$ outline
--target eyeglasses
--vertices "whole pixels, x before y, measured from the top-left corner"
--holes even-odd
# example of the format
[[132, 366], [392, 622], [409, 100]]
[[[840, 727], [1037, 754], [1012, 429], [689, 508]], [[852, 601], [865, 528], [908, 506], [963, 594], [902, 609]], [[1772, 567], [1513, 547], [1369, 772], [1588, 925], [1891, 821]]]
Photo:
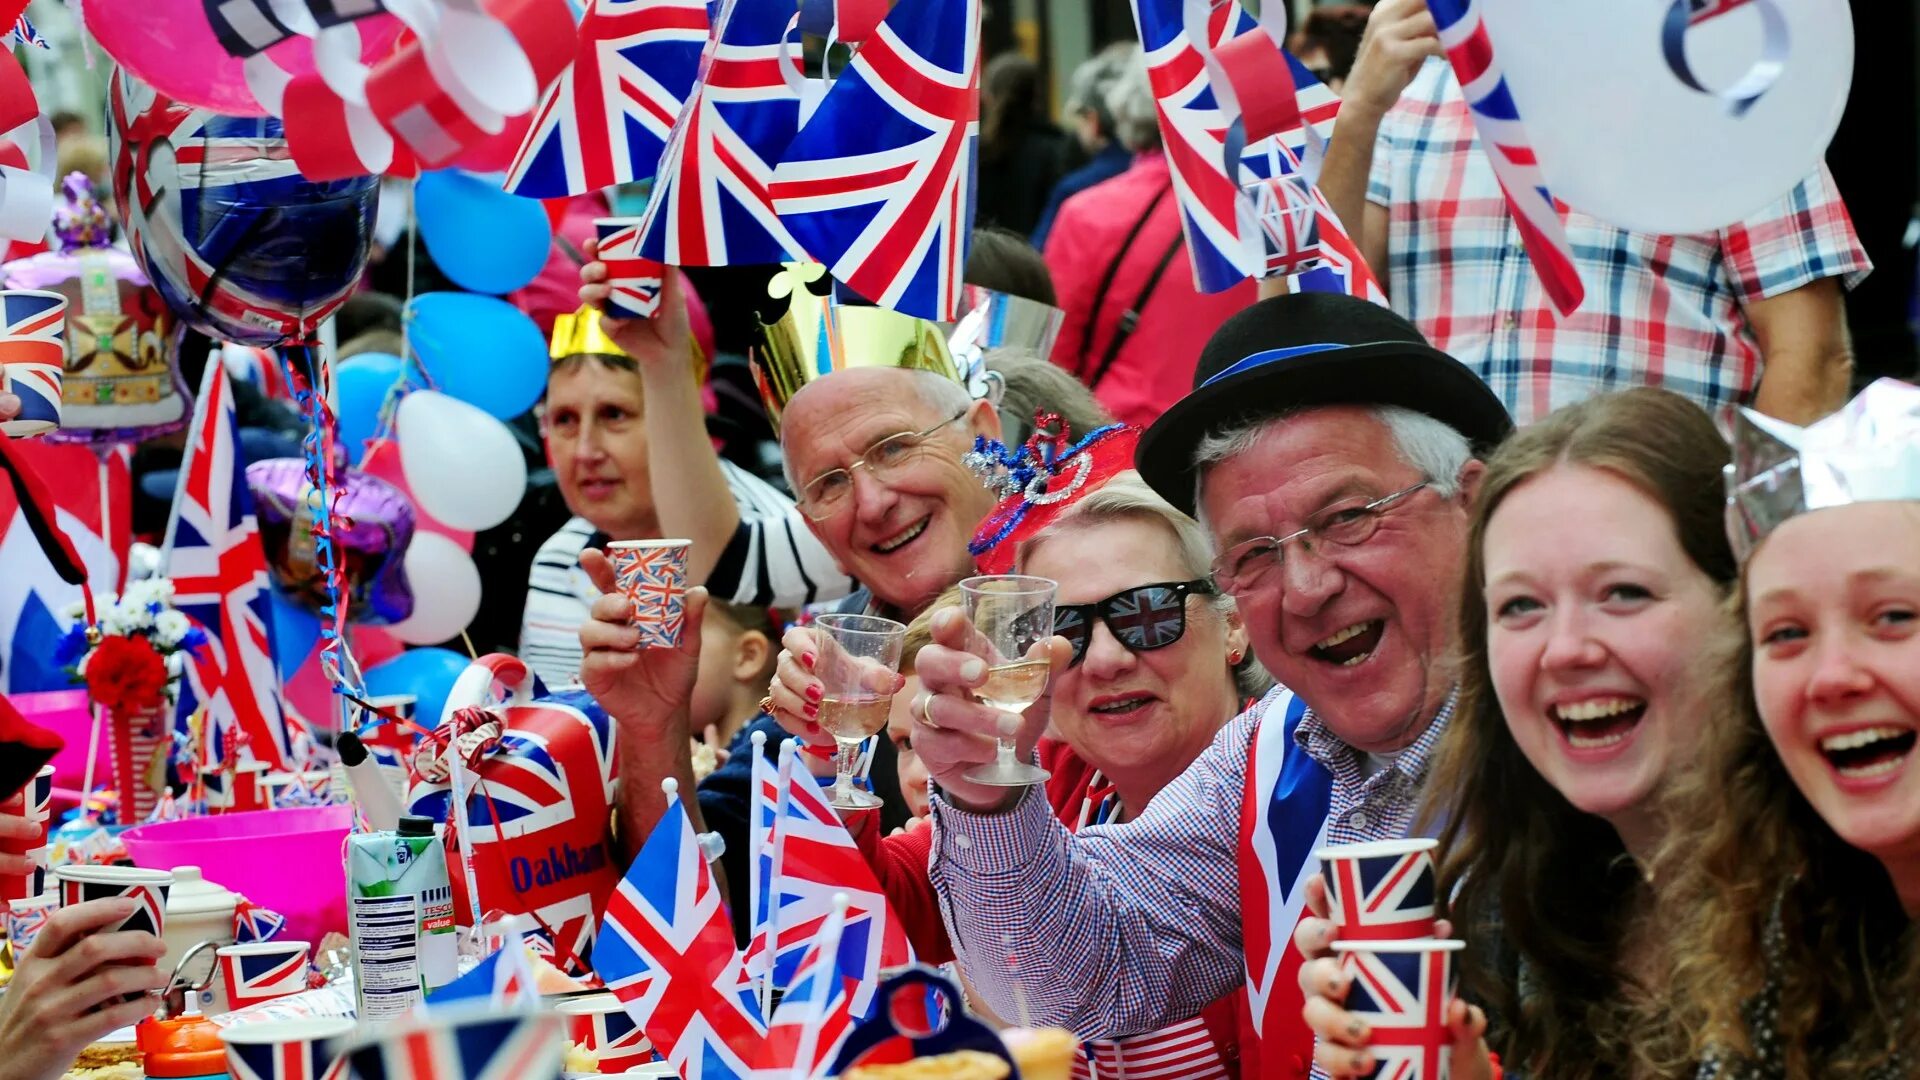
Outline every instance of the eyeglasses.
[[1172, 646], [1184, 636], [1187, 627], [1186, 598], [1192, 595], [1212, 595], [1215, 587], [1206, 580], [1147, 584], [1124, 590], [1097, 602], [1079, 605], [1055, 605], [1053, 633], [1066, 639], [1072, 647], [1071, 666], [1081, 663], [1091, 642], [1093, 620], [1098, 617], [1119, 642], [1136, 653]]
[[1353, 547], [1364, 543], [1374, 535], [1384, 514], [1407, 497], [1430, 485], [1430, 479], [1359, 505], [1338, 505], [1326, 508], [1309, 518], [1304, 528], [1282, 537], [1266, 536], [1252, 538], [1230, 547], [1213, 561], [1212, 581], [1220, 590], [1230, 595], [1244, 595], [1259, 587], [1270, 571], [1281, 564], [1284, 546], [1298, 540], [1321, 546]]
[[890, 484], [909, 467], [921, 459], [929, 439], [937, 432], [966, 416], [966, 410], [922, 431], [897, 433], [878, 440], [850, 464], [821, 474], [804, 486], [797, 501], [801, 511], [809, 520], [820, 521], [832, 517], [844, 509], [853, 490], [853, 470], [864, 466], [872, 479], [881, 484]]

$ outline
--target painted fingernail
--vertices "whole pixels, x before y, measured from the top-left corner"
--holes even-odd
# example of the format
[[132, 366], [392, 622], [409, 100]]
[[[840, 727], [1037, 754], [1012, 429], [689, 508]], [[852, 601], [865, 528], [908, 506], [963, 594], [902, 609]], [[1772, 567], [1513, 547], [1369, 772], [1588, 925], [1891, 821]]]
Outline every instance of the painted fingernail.
[[985, 675], [985, 666], [983, 662], [977, 659], [970, 659], [964, 663], [960, 671], [961, 678], [970, 683], [980, 680]]
[[812, 654], [802, 654], [800, 658], [802, 663], [808, 670], [812, 670], [815, 666], [816, 660]]
[[821, 730], [820, 725], [816, 722], [810, 720], [807, 722], [806, 729], [808, 734], [818, 734]]
[[818, 685], [814, 685], [807, 688], [805, 695], [809, 701], [817, 703], [823, 699], [823, 689]]
[[818, 717], [819, 712], [819, 705], [810, 702], [804, 705], [805, 715], [810, 718]]

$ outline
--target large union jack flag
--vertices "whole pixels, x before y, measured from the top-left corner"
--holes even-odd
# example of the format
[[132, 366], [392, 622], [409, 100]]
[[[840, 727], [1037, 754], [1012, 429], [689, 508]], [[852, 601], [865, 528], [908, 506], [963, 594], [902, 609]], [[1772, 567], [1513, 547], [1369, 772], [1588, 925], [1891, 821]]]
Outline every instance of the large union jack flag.
[[563, 1025], [558, 1014], [511, 1011], [501, 1014], [465, 1014], [454, 1022], [427, 1017], [411, 1022], [402, 1030], [389, 1032], [347, 1051], [352, 1075], [369, 1080], [515, 1080], [531, 1077], [558, 1077], [565, 1045], [559, 1030]]
[[270, 580], [239, 443], [237, 418], [224, 366], [217, 362], [206, 365], [165, 539], [162, 572], [173, 580], [175, 606], [206, 634], [207, 646], [188, 662], [175, 720], [176, 730], [185, 730], [195, 705], [204, 705], [203, 746], [224, 746], [231, 731], [255, 759], [281, 771], [289, 767], [290, 743], [273, 661]]
[[1523, 128], [1519, 111], [1496, 57], [1477, 0], [1430, 0], [1429, 5], [1451, 64], [1468, 103], [1480, 141], [1505, 196], [1529, 258], [1550, 300], [1564, 316], [1577, 309], [1584, 297], [1584, 287], [1578, 273], [1560, 213], [1547, 186], [1546, 179]]
[[1338, 925], [1341, 941], [1404, 940], [1431, 936], [1435, 914], [1435, 878], [1430, 846], [1411, 851], [1324, 860], [1332, 920]]
[[784, 0], [726, 0], [714, 20], [714, 34], [700, 63], [700, 76], [660, 159], [660, 175], [641, 225], [640, 255], [673, 266], [725, 266], [737, 263], [790, 262], [801, 257], [800, 248], [773, 210], [773, 163], [779, 161], [800, 125], [800, 100], [779, 68], [787, 59], [787, 24], [793, 19], [793, 4]]
[[827, 266], [837, 280], [867, 300], [920, 318], [950, 322], [959, 318], [964, 268], [974, 214], [981, 6], [979, 0], [926, 0], [896, 6], [854, 57], [792, 141], [775, 172], [771, 190], [774, 207], [800, 245]]
[[595, 947], [595, 969], [684, 1080], [721, 1080], [751, 1077], [765, 1037], [764, 1021], [733, 939], [731, 925], [718, 890], [677, 793], [669, 795], [667, 812], [657, 824], [609, 902]]
[[1437, 1080], [1446, 1075], [1443, 1064], [1449, 1035], [1444, 1021], [1451, 996], [1451, 952], [1440, 949], [1411, 949], [1404, 951], [1372, 951], [1361, 948], [1341, 951], [1341, 968], [1351, 978], [1346, 1008], [1364, 1017], [1370, 1029], [1369, 1049], [1377, 1065], [1373, 1075], [1381, 1080]]
[[551, 198], [582, 194], [651, 177], [694, 81], [710, 26], [706, 0], [593, 0], [579, 27], [576, 60], [547, 91], [537, 108], [526, 137], [508, 171], [505, 190], [526, 197]]
[[784, 768], [771, 769], [762, 755], [755, 759], [752, 845], [754, 854], [751, 929], [745, 956], [750, 972], [769, 972], [774, 989], [784, 992], [793, 985], [808, 949], [834, 915], [836, 895], [844, 895], [849, 902], [838, 947], [840, 968], [858, 984], [852, 991], [852, 1016], [862, 1019], [870, 1013], [882, 970], [914, 962], [911, 948], [872, 871], [818, 783], [804, 768], [792, 763], [792, 752], [783, 747]]

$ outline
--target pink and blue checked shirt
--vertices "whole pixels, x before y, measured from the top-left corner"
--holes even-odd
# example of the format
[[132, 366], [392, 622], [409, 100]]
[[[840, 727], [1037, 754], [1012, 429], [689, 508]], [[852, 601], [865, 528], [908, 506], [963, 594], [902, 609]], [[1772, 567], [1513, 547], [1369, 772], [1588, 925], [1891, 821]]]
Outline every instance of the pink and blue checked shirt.
[[[936, 843], [931, 869], [951, 939], [969, 977], [995, 1014], [1029, 1025], [1069, 1027], [1084, 1039], [1144, 1033], [1192, 1015], [1245, 982], [1238, 859], [1250, 742], [1278, 688], [1225, 726], [1205, 752], [1131, 821], [1069, 832], [1040, 797], [1030, 795], [1006, 815], [975, 816], [934, 797]], [[1383, 768], [1369, 769], [1365, 757], [1336, 738], [1310, 709], [1295, 730], [1296, 747], [1325, 765], [1333, 776], [1326, 842], [1334, 844], [1400, 838], [1410, 830], [1430, 754], [1454, 712], [1451, 699], [1422, 736]]]
[[1469, 365], [1499, 394], [1520, 425], [1601, 392], [1651, 383], [1678, 392], [1718, 414], [1751, 401], [1761, 376], [1763, 357], [1742, 305], [1837, 275], [1850, 289], [1872, 269], [1831, 177], [1823, 166], [1774, 205], [1718, 232], [1663, 237], [1623, 230], [1576, 211], [1568, 212], [1565, 226], [1586, 291], [1585, 303], [1570, 318], [1558, 317], [1536, 277], [1477, 136], [1459, 85], [1444, 60], [1428, 61], [1382, 123], [1373, 159], [1367, 199], [1389, 209], [1387, 282], [1393, 308], [1413, 321], [1435, 346]]

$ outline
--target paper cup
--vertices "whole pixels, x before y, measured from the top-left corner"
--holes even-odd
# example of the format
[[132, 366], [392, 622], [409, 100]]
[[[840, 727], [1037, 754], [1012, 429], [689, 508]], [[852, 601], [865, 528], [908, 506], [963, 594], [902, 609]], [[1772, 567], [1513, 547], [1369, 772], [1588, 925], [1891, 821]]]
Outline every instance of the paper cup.
[[633, 603], [632, 624], [640, 631], [640, 648], [677, 647], [681, 640], [687, 584], [687, 556], [691, 541], [682, 538], [639, 541], [617, 541], [607, 545], [607, 554], [614, 567], [619, 588]]
[[54, 772], [54, 767], [50, 764], [43, 767], [36, 775], [31, 786], [33, 797], [29, 810], [30, 816], [40, 824], [40, 844], [46, 843], [49, 830]]
[[173, 879], [172, 872], [119, 866], [64, 865], [54, 869], [53, 874], [58, 880], [61, 906], [66, 907], [93, 900], [125, 896], [135, 899], [139, 905], [135, 912], [117, 926], [105, 928], [104, 932], [121, 930], [150, 932], [157, 937], [163, 936], [167, 898]]
[[438, 1056], [422, 1059], [415, 1050], [422, 1045], [457, 1047], [472, 1075], [530, 1080], [551, 1080], [560, 1076], [564, 1046], [562, 1018], [558, 1014], [533, 1007], [495, 1006], [485, 1001], [436, 1007], [428, 1015], [412, 1014], [364, 1031], [346, 1044], [343, 1052], [353, 1076], [383, 1080], [446, 1080]]
[[217, 962], [230, 1009], [236, 1009], [286, 996], [306, 990], [310, 943], [306, 941], [276, 941], [227, 945], [216, 950]]
[[28, 874], [0, 878], [0, 903], [39, 896], [49, 890], [49, 871], [52, 849], [49, 845], [30, 849], [25, 854], [33, 866]]
[[0, 322], [0, 392], [12, 393], [21, 399], [21, 408], [14, 418], [0, 423], [0, 433], [13, 438], [44, 434], [60, 427], [65, 353], [66, 297], [60, 293], [35, 290], [0, 290], [0, 307], [5, 310]]
[[655, 1061], [655, 1055], [643, 1029], [628, 1015], [615, 995], [608, 993], [564, 999], [557, 1006], [557, 1012], [566, 1018], [570, 1042], [586, 1049], [596, 1060], [599, 1075], [623, 1074], [649, 1065]]
[[343, 1017], [249, 1022], [226, 1027], [220, 1031], [231, 1077], [271, 1080], [334, 1080], [344, 1071], [339, 1051], [343, 1038], [353, 1032], [356, 1023]]
[[1432, 938], [1435, 920], [1435, 839], [1412, 839], [1332, 846], [1316, 851], [1326, 882], [1331, 916], [1341, 941], [1384, 941]]
[[640, 256], [641, 222], [640, 217], [596, 218], [599, 260], [607, 267], [610, 296], [605, 305], [606, 314], [619, 318], [651, 318], [658, 310], [665, 271], [663, 264]]
[[1369, 1050], [1377, 1065], [1371, 1076], [1390, 1076], [1400, 1080], [1444, 1080], [1448, 1074], [1448, 1034], [1445, 1017], [1453, 997], [1452, 955], [1464, 947], [1461, 941], [1428, 939], [1407, 941], [1334, 942], [1333, 947], [1343, 973], [1351, 978], [1345, 1007], [1370, 1025]]
[[14, 900], [9, 903], [7, 915], [7, 936], [12, 945], [12, 956], [16, 967], [60, 904], [57, 894], [49, 892], [23, 899]]

